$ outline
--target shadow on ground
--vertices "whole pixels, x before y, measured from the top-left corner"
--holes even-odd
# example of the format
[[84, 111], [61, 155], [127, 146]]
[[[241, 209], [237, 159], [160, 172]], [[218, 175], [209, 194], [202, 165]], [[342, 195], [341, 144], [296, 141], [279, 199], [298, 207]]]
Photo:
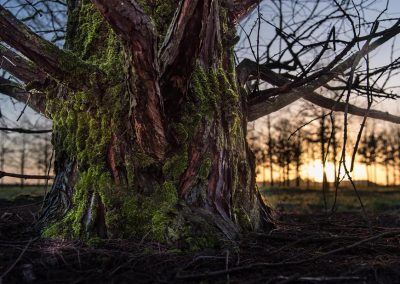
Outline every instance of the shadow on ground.
[[322, 213], [289, 213], [277, 212], [276, 229], [268, 234], [264, 233], [245, 235], [236, 246], [230, 245], [218, 251], [182, 252], [155, 243], [121, 240], [115, 240], [89, 245], [76, 241], [42, 239], [30, 228], [40, 207], [41, 198], [21, 197], [14, 201], [0, 201], [0, 273], [3, 283], [400, 283], [400, 217], [397, 211], [370, 213], [367, 219], [359, 212], [340, 212], [330, 216]]

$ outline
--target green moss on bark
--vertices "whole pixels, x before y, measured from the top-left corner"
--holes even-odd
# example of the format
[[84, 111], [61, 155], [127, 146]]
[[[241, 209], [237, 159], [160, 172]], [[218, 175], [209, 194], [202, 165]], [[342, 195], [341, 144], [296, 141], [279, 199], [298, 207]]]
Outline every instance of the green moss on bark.
[[165, 36], [172, 20], [175, 12], [179, 5], [180, 0], [158, 0], [152, 1], [142, 0], [138, 0], [138, 2], [147, 14], [150, 15], [154, 22], [158, 32], [160, 39], [161, 44]]

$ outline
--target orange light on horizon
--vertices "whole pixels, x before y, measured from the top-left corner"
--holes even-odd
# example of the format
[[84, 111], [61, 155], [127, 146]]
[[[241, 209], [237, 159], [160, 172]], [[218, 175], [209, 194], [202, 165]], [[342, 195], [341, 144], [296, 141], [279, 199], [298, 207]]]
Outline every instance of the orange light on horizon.
[[[386, 175], [385, 168], [381, 165], [376, 165], [376, 169], [374, 168], [375, 166], [371, 166], [368, 175], [366, 165], [356, 162], [354, 166], [353, 172], [351, 174], [352, 179], [356, 181], [365, 180], [369, 179], [371, 182], [375, 182], [381, 184], [386, 184]], [[321, 160], [318, 159], [309, 161], [301, 166], [300, 173], [301, 178], [305, 180], [309, 179], [310, 181], [319, 182], [323, 182], [323, 166]], [[333, 162], [326, 162], [326, 173], [328, 182], [334, 182], [335, 178], [335, 168]], [[263, 169], [259, 166], [259, 172], [257, 176], [257, 182], [262, 182], [264, 177], [268, 183], [270, 180], [270, 168], [264, 168], [265, 173], [263, 175]], [[278, 181], [280, 176], [279, 175], [278, 168], [275, 164], [273, 175], [274, 180]], [[293, 168], [290, 173], [290, 179], [292, 180], [296, 178]], [[343, 166], [341, 169], [341, 177], [343, 177], [345, 172]], [[391, 181], [393, 178], [393, 174], [392, 172], [389, 173]], [[347, 168], [350, 169], [350, 162], [349, 160]], [[348, 180], [347, 176], [343, 180]], [[336, 170], [338, 170], [338, 165]]]
[[[305, 164], [302, 168], [301, 175], [314, 181], [319, 182], [323, 182], [323, 165], [321, 160], [315, 160]], [[355, 163], [353, 171], [350, 176], [355, 180], [366, 180], [367, 176], [366, 169], [364, 165], [357, 163]], [[325, 166], [326, 170], [327, 182], [335, 182], [335, 176], [335, 167], [332, 162], [326, 162]], [[341, 176], [343, 176], [344, 172], [343, 166], [341, 172]], [[345, 178], [346, 181], [349, 178]], [[350, 167], [348, 165], [348, 170]], [[336, 170], [338, 171], [338, 166]]]

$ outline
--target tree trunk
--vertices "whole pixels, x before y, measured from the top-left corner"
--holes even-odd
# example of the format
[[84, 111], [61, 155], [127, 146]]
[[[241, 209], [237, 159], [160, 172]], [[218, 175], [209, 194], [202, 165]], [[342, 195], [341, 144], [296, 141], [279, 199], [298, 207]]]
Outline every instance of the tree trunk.
[[[4, 172], [5, 158], [6, 154], [5, 139], [5, 135], [2, 133], [0, 133], [0, 171]], [[0, 179], [0, 185], [3, 185], [4, 183], [4, 179]]]
[[[21, 142], [22, 142], [21, 148], [20, 159], [20, 174], [23, 175], [25, 174], [26, 160], [26, 150], [27, 142], [26, 135], [24, 134], [22, 134], [22, 138]], [[20, 187], [23, 188], [24, 188], [25, 183], [25, 179], [21, 177], [20, 182]]]
[[296, 162], [296, 188], [300, 188], [300, 179], [301, 181], [300, 174], [300, 163], [298, 162]]
[[338, 183], [338, 179], [337, 164], [338, 148], [339, 149], [338, 141], [336, 136], [337, 130], [336, 122], [335, 121], [334, 116], [331, 117], [332, 129], [332, 135], [331, 139], [333, 152], [332, 153], [333, 157], [332, 161], [334, 166], [334, 184], [335, 188], [337, 183]]
[[272, 187], [274, 186], [273, 167], [274, 162], [273, 161], [273, 155], [272, 148], [273, 142], [272, 144], [271, 127], [270, 116], [267, 116], [268, 137], [268, 153], [270, 169], [270, 186]]
[[301, 131], [298, 131], [297, 139], [296, 140], [294, 145], [295, 151], [295, 156], [296, 174], [296, 187], [299, 188], [300, 188], [300, 180], [301, 182], [300, 170], [302, 159], [302, 150], [303, 152], [302, 145], [302, 140]]
[[290, 187], [290, 163], [288, 160], [286, 163], [286, 186], [289, 187]]
[[262, 166], [263, 176], [263, 180], [262, 185], [264, 189], [266, 186], [266, 173], [265, 175], [266, 168], [264, 164]]
[[[47, 104], [47, 110], [54, 121], [53, 142], [56, 153], [55, 165], [56, 177], [51, 191], [48, 195], [41, 219], [42, 224], [50, 218], [58, 220], [44, 230], [46, 235], [85, 238], [133, 238], [180, 244], [194, 248], [213, 246], [220, 235], [234, 240], [242, 232], [271, 228], [270, 210], [265, 206], [256, 187], [254, 157], [246, 142], [245, 98], [237, 84], [233, 56], [232, 40], [235, 36], [234, 26], [225, 15], [225, 8], [216, 1], [209, 1], [208, 11], [202, 1], [195, 9], [192, 17], [203, 17], [200, 27], [204, 40], [196, 45], [196, 38], [186, 33], [187, 39], [176, 43], [185, 53], [195, 46], [195, 58], [177, 58], [179, 67], [161, 66], [152, 57], [152, 46], [142, 49], [134, 45], [127, 49], [124, 34], [116, 36], [103, 17], [118, 26], [109, 9], [101, 10], [101, 15], [90, 1], [69, 1], [69, 14], [66, 47], [84, 59], [100, 67], [107, 76], [107, 81], [92, 89], [76, 92], [61, 86], [56, 86], [53, 91], [58, 95]], [[141, 7], [155, 19], [156, 28], [161, 33], [155, 43], [166, 37], [165, 23], [173, 20], [178, 1], [170, 0], [152, 6], [145, 4]]]
[[390, 186], [389, 175], [389, 169], [388, 162], [386, 162], [385, 165], [386, 181], [386, 187], [389, 187]]

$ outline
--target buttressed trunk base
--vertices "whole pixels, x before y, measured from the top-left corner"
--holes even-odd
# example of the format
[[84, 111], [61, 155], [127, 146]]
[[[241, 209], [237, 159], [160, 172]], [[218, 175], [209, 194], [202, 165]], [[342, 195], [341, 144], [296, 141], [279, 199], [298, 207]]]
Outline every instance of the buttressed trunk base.
[[[246, 143], [245, 94], [238, 85], [233, 60], [232, 40], [235, 36], [234, 27], [229, 21], [225, 7], [217, 1], [195, 1], [181, 4], [171, 0], [155, 5], [144, 4], [140, 7], [157, 21], [149, 23], [162, 33], [147, 48], [159, 49], [157, 42], [164, 38], [188, 37], [190, 27], [199, 34], [200, 43], [193, 39], [195, 46], [190, 50], [185, 46], [189, 42], [176, 42], [174, 47], [163, 46], [166, 64], [159, 64], [156, 52], [151, 66], [139, 62], [145, 54], [141, 42], [132, 42], [116, 28], [111, 8], [98, 9], [89, 1], [69, 2], [68, 36], [65, 47], [99, 68], [107, 79], [100, 85], [93, 82], [93, 89], [75, 90], [60, 84], [48, 90], [51, 98], [47, 104], [47, 112], [54, 122], [53, 144], [56, 150], [56, 177], [41, 218], [41, 224], [50, 219], [54, 221], [44, 229], [44, 235], [86, 239], [95, 238], [126, 238], [143, 239], [176, 244], [194, 249], [215, 246], [221, 237], [235, 239], [243, 232], [272, 228], [269, 208], [264, 205], [256, 186], [254, 158]], [[179, 25], [188, 17], [202, 17], [198, 27], [186, 26], [181, 35]], [[180, 53], [180, 46], [186, 50], [188, 58], [174, 59], [175, 54]], [[172, 20], [174, 28], [168, 34], [162, 25]], [[189, 73], [176, 69], [184, 63]]]

